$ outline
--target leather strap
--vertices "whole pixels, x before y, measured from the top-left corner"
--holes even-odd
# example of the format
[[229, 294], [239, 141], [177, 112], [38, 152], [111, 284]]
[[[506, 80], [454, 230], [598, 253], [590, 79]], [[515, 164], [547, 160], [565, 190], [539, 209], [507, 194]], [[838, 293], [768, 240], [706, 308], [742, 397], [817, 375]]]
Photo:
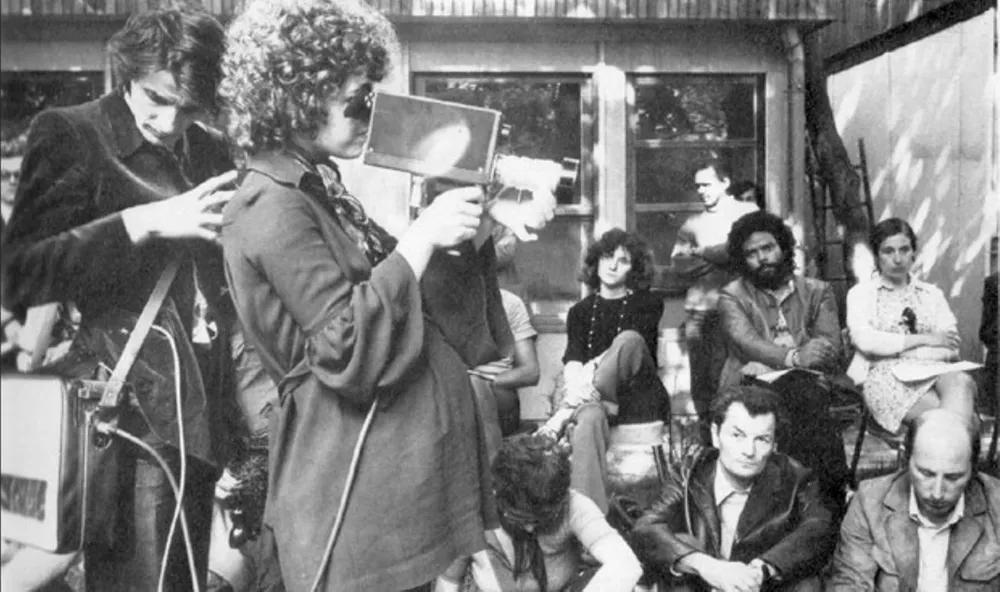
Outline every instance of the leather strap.
[[132, 331], [127, 341], [108, 381], [100, 402], [100, 407], [117, 407], [120, 403], [121, 394], [127, 377], [162, 305], [179, 268], [179, 259], [172, 259], [161, 274]]

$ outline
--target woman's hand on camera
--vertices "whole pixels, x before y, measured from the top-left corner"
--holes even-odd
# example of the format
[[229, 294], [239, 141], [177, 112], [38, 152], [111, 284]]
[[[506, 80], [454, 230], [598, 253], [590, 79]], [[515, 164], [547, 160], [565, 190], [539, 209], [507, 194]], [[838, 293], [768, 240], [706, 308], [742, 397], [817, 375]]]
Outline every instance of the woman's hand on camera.
[[475, 236], [480, 225], [483, 208], [483, 192], [478, 186], [453, 189], [440, 194], [435, 199], [410, 226], [402, 237], [396, 249], [407, 261], [417, 278], [421, 277], [434, 250], [452, 247]]
[[414, 223], [412, 228], [425, 233], [425, 237], [435, 249], [452, 247], [475, 236], [480, 224], [483, 211], [483, 190], [476, 185], [448, 190], [437, 196], [431, 205], [424, 210]]
[[138, 244], [155, 237], [170, 239], [183, 239], [198, 238], [211, 241], [217, 241], [222, 220], [221, 208], [227, 203], [235, 192], [231, 190], [222, 190], [222, 188], [233, 183], [237, 177], [237, 171], [233, 170], [209, 179], [192, 189], [174, 197], [124, 210], [122, 216], [125, 227], [134, 244]]

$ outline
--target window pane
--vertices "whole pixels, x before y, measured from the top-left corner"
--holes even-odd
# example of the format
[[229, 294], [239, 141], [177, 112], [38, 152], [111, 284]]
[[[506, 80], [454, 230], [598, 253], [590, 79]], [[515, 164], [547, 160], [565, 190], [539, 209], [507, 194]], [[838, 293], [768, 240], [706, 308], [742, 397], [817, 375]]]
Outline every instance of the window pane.
[[733, 184], [742, 181], [755, 181], [757, 177], [757, 147], [744, 147], [719, 150], [705, 148], [672, 146], [653, 148], [639, 147], [635, 148], [636, 203], [701, 204], [693, 183], [694, 169], [702, 162], [712, 157], [718, 157], [730, 164]]
[[562, 300], [575, 301], [580, 299], [581, 291], [577, 276], [584, 251], [593, 232], [593, 226], [590, 218], [560, 217], [551, 221], [545, 229], [539, 232], [539, 240], [532, 242], [522, 242], [518, 244], [515, 257], [517, 274], [530, 300]]
[[681, 77], [639, 77], [635, 79], [635, 109], [633, 127], [638, 140], [702, 141], [751, 140], [757, 137], [757, 120], [755, 116], [757, 105], [757, 84], [753, 78], [717, 76], [685, 76]]
[[49, 107], [79, 104], [98, 97], [102, 91], [103, 75], [98, 72], [91, 73], [71, 72], [4, 72], [0, 84], [0, 113], [2, 113], [2, 139], [6, 142], [25, 132], [30, 121], [36, 114]]
[[[503, 114], [503, 124], [510, 126], [510, 136], [505, 145], [500, 146], [502, 152], [509, 152], [518, 156], [558, 161], [564, 158], [572, 158], [582, 162], [581, 118], [586, 80], [547, 80], [536, 77], [517, 77], [489, 78], [466, 76], [444, 76], [426, 74], [415, 77], [416, 94], [437, 99], [498, 110]], [[560, 196], [560, 204], [577, 204], [581, 202], [581, 183], [577, 182], [573, 195]]]
[[653, 283], [654, 287], [669, 290], [683, 290], [688, 287], [688, 283], [678, 278], [671, 265], [670, 255], [676, 242], [678, 232], [685, 221], [699, 212], [644, 212], [636, 216], [636, 232], [645, 241], [652, 251], [657, 270], [657, 274]]

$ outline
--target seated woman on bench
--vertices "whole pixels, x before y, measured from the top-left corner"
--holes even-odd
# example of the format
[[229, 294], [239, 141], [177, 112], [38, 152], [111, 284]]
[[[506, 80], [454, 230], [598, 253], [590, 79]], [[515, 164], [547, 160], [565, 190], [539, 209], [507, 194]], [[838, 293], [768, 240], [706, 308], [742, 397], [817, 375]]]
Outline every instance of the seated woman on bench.
[[635, 234], [613, 228], [588, 248], [580, 278], [594, 292], [573, 306], [567, 316], [567, 340], [561, 386], [556, 389], [557, 399], [552, 416], [539, 430], [556, 438], [572, 420], [574, 427], [569, 438], [572, 445], [573, 487], [593, 499], [604, 513], [609, 509], [605, 487], [607, 439], [610, 425], [642, 423], [668, 419], [669, 413], [669, 397], [658, 375], [656, 357], [659, 321], [664, 309], [663, 300], [646, 288], [653, 270], [652, 258], [645, 244]]
[[871, 232], [870, 245], [876, 258], [877, 274], [853, 287], [847, 295], [847, 324], [856, 353], [848, 373], [856, 383], [863, 382], [864, 399], [873, 417], [884, 429], [895, 433], [927, 409], [942, 407], [965, 416], [972, 417], [977, 387], [972, 377], [963, 372], [950, 371], [949, 362], [957, 361], [960, 343], [956, 319], [942, 291], [934, 285], [919, 280], [911, 274], [917, 251], [917, 238], [909, 224], [898, 218], [890, 218], [877, 224]]

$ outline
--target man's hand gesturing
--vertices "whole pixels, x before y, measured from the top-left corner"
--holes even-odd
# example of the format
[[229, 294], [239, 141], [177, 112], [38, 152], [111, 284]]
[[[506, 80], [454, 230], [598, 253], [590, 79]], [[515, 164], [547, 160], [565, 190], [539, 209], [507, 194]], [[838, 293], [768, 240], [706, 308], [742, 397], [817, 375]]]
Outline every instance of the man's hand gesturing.
[[233, 195], [234, 191], [221, 189], [237, 180], [237, 171], [233, 170], [209, 179], [188, 191], [171, 198], [156, 202], [133, 207], [122, 211], [122, 218], [132, 242], [138, 244], [152, 238], [182, 239], [197, 238], [212, 241], [217, 241], [222, 220], [221, 209]]

